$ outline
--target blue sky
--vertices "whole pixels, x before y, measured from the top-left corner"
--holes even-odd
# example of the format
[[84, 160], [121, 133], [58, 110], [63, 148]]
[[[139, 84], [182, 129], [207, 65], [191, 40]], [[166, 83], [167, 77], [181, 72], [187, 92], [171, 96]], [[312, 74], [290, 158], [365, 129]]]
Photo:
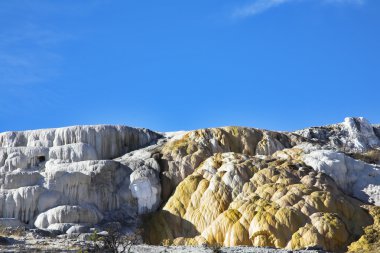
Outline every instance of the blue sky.
[[291, 130], [343, 121], [345, 116], [364, 116], [374, 123], [380, 123], [380, 1], [370, 0], [196, 0], [187, 1], [169, 0], [156, 1], [134, 0], [52, 1], [0, 0], [0, 131], [33, 129], [83, 124], [122, 124], [164, 131], [184, 130], [218, 126], [238, 125], [280, 130]]

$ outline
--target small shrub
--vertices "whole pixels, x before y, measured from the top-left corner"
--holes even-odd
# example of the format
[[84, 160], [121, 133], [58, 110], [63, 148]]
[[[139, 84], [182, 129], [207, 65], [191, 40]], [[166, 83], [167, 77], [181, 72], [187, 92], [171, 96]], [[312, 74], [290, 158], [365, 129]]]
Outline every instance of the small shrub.
[[128, 236], [121, 234], [120, 229], [114, 228], [108, 228], [104, 231], [108, 231], [106, 235], [101, 235], [96, 231], [90, 236], [89, 240], [86, 244], [85, 248], [80, 250], [79, 253], [96, 253], [100, 252], [121, 253], [131, 253], [131, 249], [132, 245], [136, 244], [137, 240], [137, 235], [132, 235]]
[[0, 226], [0, 236], [8, 237], [11, 236], [21, 237], [25, 236], [26, 232], [24, 227], [16, 227], [14, 228], [10, 227]]

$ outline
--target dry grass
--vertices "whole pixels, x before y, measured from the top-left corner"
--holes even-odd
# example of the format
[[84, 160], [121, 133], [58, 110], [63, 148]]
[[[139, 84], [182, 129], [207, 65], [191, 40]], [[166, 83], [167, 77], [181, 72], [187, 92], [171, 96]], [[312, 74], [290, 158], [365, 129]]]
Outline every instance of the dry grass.
[[0, 226], [0, 236], [7, 237], [22, 237], [26, 235], [26, 232], [24, 227], [20, 227], [12, 228], [8, 227]]
[[380, 150], [378, 149], [374, 149], [364, 153], [352, 153], [348, 155], [352, 157], [352, 158], [363, 161], [367, 163], [373, 164], [377, 164], [380, 163]]

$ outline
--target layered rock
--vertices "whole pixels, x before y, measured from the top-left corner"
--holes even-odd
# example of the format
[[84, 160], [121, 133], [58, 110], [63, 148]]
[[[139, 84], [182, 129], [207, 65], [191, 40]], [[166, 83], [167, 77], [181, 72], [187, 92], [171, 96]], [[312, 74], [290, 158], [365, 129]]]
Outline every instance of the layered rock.
[[[141, 216], [145, 221], [145, 241], [156, 244], [199, 245], [203, 244], [231, 246], [243, 245], [266, 246], [293, 249], [315, 246], [332, 251], [344, 251], [351, 244], [350, 249], [359, 249], [360, 245], [371, 244], [372, 234], [378, 235], [376, 204], [380, 206], [380, 127], [372, 125], [364, 118], [346, 118], [343, 123], [321, 127], [314, 127], [290, 133], [239, 127], [210, 128], [187, 132], [177, 132], [160, 134], [144, 129], [137, 129], [121, 126], [85, 126], [18, 132], [0, 133], [0, 218], [4, 224], [17, 224], [66, 233], [86, 233], [92, 227], [115, 221], [127, 225]], [[352, 243], [362, 235], [358, 244]]]
[[[56, 164], [52, 161], [47, 162], [45, 170], [43, 174], [45, 179], [45, 187], [51, 191], [60, 193], [60, 198], [56, 200], [56, 205], [68, 204], [73, 205], [84, 203], [94, 205], [101, 211], [107, 211], [117, 209], [124, 203], [130, 201], [122, 197], [128, 193], [121, 192], [128, 188], [123, 186], [125, 184], [129, 185], [129, 179], [126, 178], [132, 173], [129, 169], [124, 167], [115, 161], [107, 160], [99, 160], [97, 161], [85, 161], [66, 164]], [[43, 199], [40, 203], [49, 203]]]
[[317, 245], [327, 250], [337, 251], [342, 250], [352, 242], [354, 238], [362, 233], [362, 227], [371, 223], [371, 217], [359, 206], [363, 203], [344, 194], [331, 178], [315, 171], [304, 164], [277, 159], [267, 160], [235, 153], [215, 154], [203, 163], [189, 176], [179, 184], [175, 192], [160, 212], [154, 215], [147, 223], [148, 238], [151, 243], [197, 244], [217, 244], [226, 246], [245, 245], [296, 249]]
[[[169, 199], [162, 209], [147, 222], [147, 240], [152, 243], [187, 244], [185, 245], [215, 244], [228, 246], [243, 245], [284, 247], [294, 249], [310, 246], [318, 246], [327, 250], [342, 251], [357, 237], [363, 232], [361, 227], [372, 222], [372, 218], [361, 206], [365, 203], [372, 202], [377, 205], [379, 181], [377, 175], [378, 165], [368, 164], [350, 157], [379, 149], [379, 139], [377, 135], [377, 128], [372, 126], [364, 119], [347, 118], [344, 123], [325, 127], [305, 129], [294, 133], [277, 133], [264, 130], [234, 127], [198, 130], [190, 132], [178, 139], [169, 142], [160, 150], [161, 160], [163, 199]], [[330, 159], [321, 157], [323, 152], [331, 155]], [[342, 173], [342, 167], [346, 167], [346, 173]]]
[[95, 149], [92, 145], [84, 143], [77, 143], [73, 144], [68, 144], [66, 145], [53, 147], [49, 149], [49, 159], [54, 160], [58, 160], [59, 162], [66, 163], [77, 162], [81, 161], [94, 160], [98, 160], [98, 155]]
[[379, 128], [370, 124], [369, 121], [363, 118], [345, 118], [344, 123], [320, 127], [314, 127], [296, 131], [295, 133], [307, 138], [309, 142], [312, 141], [321, 145], [325, 149], [339, 150], [345, 152], [363, 152], [380, 147], [380, 141]]
[[91, 206], [59, 206], [49, 210], [38, 215], [34, 224], [37, 228], [46, 228], [50, 227], [54, 224], [81, 223], [94, 224], [98, 223], [103, 219], [103, 215], [95, 208]]
[[38, 166], [40, 163], [44, 162], [49, 155], [49, 148], [45, 147], [21, 147], [1, 148], [0, 146], [0, 173], [10, 172], [17, 169], [26, 169]]
[[[91, 225], [99, 223], [104, 217], [112, 219], [115, 215], [125, 217], [133, 217], [140, 209], [153, 210], [153, 206], [140, 205], [130, 189], [131, 175], [138, 173], [117, 161], [110, 160], [131, 151], [153, 144], [162, 136], [157, 133], [144, 129], [137, 129], [121, 126], [79, 126], [64, 128], [16, 132], [9, 132], [0, 134], [0, 218], [13, 218], [13, 219], [42, 229], [61, 227], [63, 231], [69, 229], [64, 224], [87, 223]], [[136, 180], [136, 176], [132, 176], [132, 180]], [[134, 168], [137, 172], [141, 168]], [[160, 198], [155, 201], [159, 202]]]
[[125, 126], [98, 125], [94, 126], [79, 126], [51, 129], [36, 130], [17, 132], [6, 132], [0, 134], [0, 147], [6, 148], [11, 147], [53, 147], [62, 146], [70, 144], [84, 143], [94, 148], [99, 159], [111, 159], [116, 158], [130, 151], [132, 151], [145, 146], [157, 139], [161, 135], [146, 129], [138, 129]]
[[139, 214], [145, 214], [157, 209], [161, 203], [161, 192], [160, 171], [161, 171], [159, 163], [158, 164], [159, 157], [156, 153], [162, 144], [153, 145], [146, 148], [131, 152], [117, 159], [120, 163], [126, 166], [133, 171], [130, 176], [129, 189], [131, 192], [133, 197], [137, 199], [139, 208], [138, 211]]
[[366, 203], [372, 203], [380, 207], [380, 166], [368, 164], [358, 160], [356, 160], [344, 154], [329, 150], [317, 150], [303, 156], [302, 159], [305, 163], [313, 168], [317, 171], [322, 172], [332, 177], [337, 184], [344, 192], [361, 200]]
[[199, 165], [204, 160], [216, 153], [233, 152], [249, 155], [270, 155], [279, 150], [291, 147], [305, 140], [300, 136], [290, 133], [281, 133], [251, 128], [235, 127], [226, 127], [220, 128], [203, 129], [189, 132], [179, 139], [175, 139], [164, 146], [161, 153], [161, 162], [163, 193], [163, 199], [166, 200], [180, 182], [192, 173]]

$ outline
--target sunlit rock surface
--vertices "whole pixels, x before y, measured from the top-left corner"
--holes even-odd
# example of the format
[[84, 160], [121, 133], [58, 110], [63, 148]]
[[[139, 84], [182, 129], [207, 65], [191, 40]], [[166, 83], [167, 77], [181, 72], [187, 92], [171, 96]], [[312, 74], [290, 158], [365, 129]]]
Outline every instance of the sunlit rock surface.
[[[6, 148], [11, 147], [53, 147], [62, 146], [70, 144], [75, 144], [84, 143], [95, 149], [98, 159], [112, 159], [120, 156], [128, 152], [145, 146], [158, 138], [158, 134], [146, 129], [139, 129], [123, 126], [98, 125], [96, 126], [79, 126], [51, 129], [36, 130], [19, 132], [7, 132], [0, 134], [0, 147]], [[66, 158], [64, 157], [59, 157], [59, 159]]]
[[365, 163], [359, 160], [356, 160], [342, 153], [338, 153], [334, 151], [326, 150], [317, 150], [303, 156], [303, 161], [316, 170], [324, 173], [330, 176], [344, 192], [365, 202], [372, 203], [380, 207], [380, 165], [373, 165]]
[[189, 132], [179, 139], [170, 142], [163, 147], [161, 163], [163, 192], [163, 199], [166, 200], [181, 181], [191, 174], [200, 164], [204, 160], [216, 153], [232, 152], [250, 155], [271, 155], [275, 152], [282, 149], [291, 147], [299, 143], [305, 139], [289, 132], [288, 134], [250, 128], [236, 127], [225, 127], [223, 128], [217, 128], [203, 129]]
[[148, 238], [150, 242], [158, 244], [164, 242], [193, 245], [204, 244], [218, 244], [228, 246], [240, 245], [267, 246], [282, 248], [297, 249], [309, 246], [318, 245], [327, 250], [337, 251], [342, 250], [351, 243], [355, 236], [360, 236], [362, 232], [362, 227], [371, 223], [372, 219], [360, 206], [361, 202], [350, 197], [342, 192], [331, 178], [314, 170], [302, 163], [295, 163], [284, 160], [264, 159], [232, 153], [216, 154], [204, 162], [188, 177], [179, 184], [175, 192], [160, 212], [154, 215], [147, 223]]
[[[162, 135], [146, 129], [138, 129], [122, 126], [98, 126], [81, 126], [53, 129], [38, 130], [19, 132], [8, 132], [0, 134], [0, 218], [13, 218], [27, 224], [41, 228], [54, 228], [55, 224], [83, 223], [96, 224], [103, 220], [103, 213], [109, 218], [114, 218], [113, 212], [122, 217], [133, 216], [143, 209], [147, 211], [153, 210], [154, 206], [138, 202], [130, 189], [131, 176], [135, 171], [117, 161], [111, 160], [129, 152], [155, 143]], [[139, 180], [154, 180], [144, 173]], [[160, 202], [160, 197], [156, 194], [156, 202]], [[159, 185], [158, 174], [155, 183]], [[133, 180], [137, 176], [132, 176]]]
[[[199, 245], [206, 244], [215, 244], [228, 246], [241, 245], [266, 246], [294, 249], [316, 246], [333, 251], [342, 251], [363, 233], [363, 227], [373, 222], [373, 218], [361, 206], [366, 203], [377, 203], [380, 181], [377, 175], [377, 165], [353, 159], [361, 153], [363, 159], [376, 161], [376, 157], [368, 157], [364, 155], [379, 148], [378, 130], [362, 118], [347, 118], [344, 123], [323, 127], [306, 129], [292, 133], [279, 133], [255, 129], [232, 127], [200, 130], [189, 132], [179, 139], [171, 141], [164, 146], [161, 152], [163, 199], [168, 200], [159, 212], [146, 221], [146, 240], [155, 244]], [[323, 162], [320, 152], [330, 152], [341, 159], [330, 157], [333, 162]], [[342, 167], [348, 172], [342, 174]]]
[[370, 124], [365, 118], [345, 118], [344, 123], [320, 127], [312, 127], [294, 132], [306, 138], [310, 141], [313, 141], [321, 145], [326, 149], [340, 150], [346, 152], [364, 152], [374, 148], [378, 148], [380, 145], [380, 141], [379, 128]]
[[87, 233], [108, 223], [117, 221], [130, 230], [144, 221], [144, 239], [146, 243], [179, 245], [262, 246], [291, 249], [314, 247], [336, 252], [378, 249], [380, 234], [378, 222], [380, 201], [380, 126], [370, 124], [365, 118], [346, 118], [343, 123], [319, 127], [313, 127], [293, 132], [279, 132], [243, 127], [228, 127], [201, 129], [187, 132], [158, 133], [145, 129], [138, 129], [122, 126], [81, 126], [53, 129], [0, 133], [0, 226], [22, 226], [47, 230], [69, 235]]
[[64, 206], [59, 206], [51, 209], [38, 215], [34, 224], [38, 228], [47, 228], [54, 224], [77, 223], [96, 224], [100, 222], [103, 218], [102, 214], [93, 206], [70, 206], [66, 205]]

